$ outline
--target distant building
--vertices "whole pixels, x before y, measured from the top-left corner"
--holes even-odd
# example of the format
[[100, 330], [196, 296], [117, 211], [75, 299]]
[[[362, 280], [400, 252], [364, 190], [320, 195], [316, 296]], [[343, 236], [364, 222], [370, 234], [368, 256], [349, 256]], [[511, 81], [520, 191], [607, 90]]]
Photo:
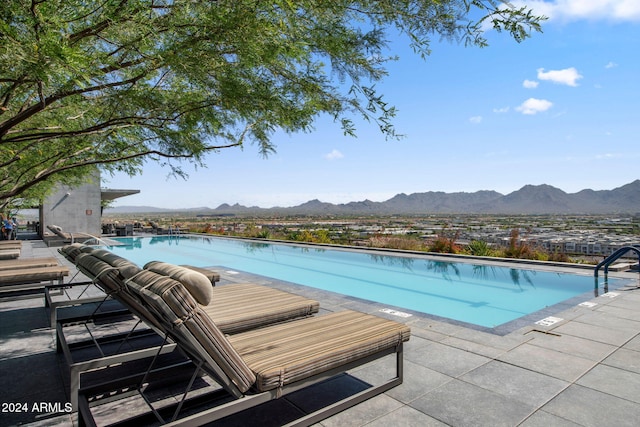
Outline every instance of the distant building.
[[139, 193], [139, 190], [124, 190], [102, 189], [100, 185], [100, 174], [97, 170], [89, 182], [77, 187], [71, 187], [64, 185], [59, 185], [55, 191], [43, 201], [40, 207], [39, 218], [40, 225], [38, 230], [41, 238], [49, 243], [57, 240], [46, 226], [57, 225], [67, 232], [91, 234], [99, 237], [101, 233], [102, 211], [102, 202], [130, 195]]

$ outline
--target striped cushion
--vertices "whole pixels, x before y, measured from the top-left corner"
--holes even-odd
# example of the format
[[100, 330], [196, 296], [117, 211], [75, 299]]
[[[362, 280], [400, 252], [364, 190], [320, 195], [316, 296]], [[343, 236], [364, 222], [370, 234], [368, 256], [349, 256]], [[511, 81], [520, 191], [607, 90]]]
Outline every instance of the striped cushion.
[[61, 248], [60, 251], [68, 260], [75, 263], [76, 257], [81, 253], [89, 253], [94, 249], [89, 246], [79, 243], [75, 243], [66, 245]]
[[159, 324], [153, 316], [149, 314], [147, 310], [141, 303], [137, 297], [131, 293], [126, 285], [126, 278], [121, 274], [121, 270], [117, 269], [91, 254], [84, 253], [77, 256], [78, 266], [83, 268], [90, 275], [95, 279], [97, 284], [107, 293], [115, 299], [119, 301], [133, 313], [137, 315], [150, 326], [158, 328]]
[[245, 283], [235, 283], [213, 288], [213, 297], [211, 302], [202, 308], [221, 330], [228, 334], [235, 333], [275, 323], [311, 315], [318, 312], [320, 306], [317, 301], [287, 292], [260, 285]]
[[242, 392], [246, 392], [255, 381], [255, 376], [227, 340], [225, 336], [202, 310], [200, 306], [186, 289], [178, 281], [165, 277], [146, 287], [136, 288], [137, 276], [128, 284], [159, 314], [158, 319], [164, 323], [165, 328], [184, 350], [189, 351], [198, 358], [206, 360], [209, 364], [204, 368], [215, 375], [215, 371], [212, 367], [216, 364], [224, 373]]
[[[231, 284], [212, 288], [213, 297], [208, 305], [202, 307], [219, 329], [226, 334], [236, 333], [247, 330], [301, 317], [308, 316], [318, 312], [319, 305], [317, 301], [286, 292], [255, 284]], [[149, 286], [157, 282], [164, 277], [168, 277], [149, 270], [144, 270], [134, 278], [136, 283], [141, 286]]]
[[256, 376], [256, 387], [258, 391], [268, 390], [321, 373], [385, 349], [393, 348], [410, 338], [410, 328], [403, 324], [367, 314], [351, 311], [343, 311], [321, 316], [312, 317], [233, 335], [227, 338]]
[[111, 252], [107, 250], [103, 249], [94, 249], [91, 253], [92, 255], [114, 267], [116, 267], [120, 270], [120, 274], [126, 279], [130, 278], [139, 273], [141, 269], [136, 265], [130, 261]]
[[[345, 311], [318, 317], [311, 317], [254, 330], [226, 337], [180, 283], [170, 278], [164, 278], [144, 288], [139, 287], [135, 290], [157, 313], [165, 328], [183, 349], [205, 363], [204, 368], [215, 376], [217, 367], [244, 393], [253, 386], [257, 391], [270, 390], [338, 367], [386, 349], [395, 349], [401, 343], [409, 339], [410, 329], [405, 325], [378, 317], [351, 311]], [[136, 286], [137, 277], [128, 284]]]
[[186, 268], [164, 262], [156, 261], [151, 261], [144, 266], [144, 269], [168, 276], [182, 283], [193, 296], [197, 302], [203, 305], [207, 305], [211, 301], [212, 295], [212, 290], [211, 281], [206, 276], [199, 272]]
[[113, 268], [112, 266], [103, 261], [88, 253], [78, 253], [75, 259], [77, 266], [83, 269], [88, 273], [91, 278], [95, 278], [100, 276], [104, 274], [108, 270]]
[[104, 261], [96, 257], [92, 254], [82, 253], [76, 259], [78, 267], [84, 269], [91, 278], [95, 280], [98, 285], [102, 287], [105, 292], [115, 297], [129, 307], [132, 303], [127, 295], [122, 295], [125, 286], [124, 283], [126, 279], [122, 273], [122, 270], [112, 266]]

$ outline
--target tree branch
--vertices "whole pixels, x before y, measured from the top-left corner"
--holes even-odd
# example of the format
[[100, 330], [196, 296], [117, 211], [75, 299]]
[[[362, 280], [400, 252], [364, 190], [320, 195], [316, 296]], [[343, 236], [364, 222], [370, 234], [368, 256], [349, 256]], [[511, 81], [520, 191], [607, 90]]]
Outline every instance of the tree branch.
[[140, 74], [130, 79], [118, 82], [109, 83], [82, 89], [58, 93], [45, 98], [40, 102], [32, 105], [32, 106], [25, 109], [13, 117], [0, 124], [0, 144], [4, 143], [4, 137], [11, 128], [40, 112], [53, 103], [65, 98], [76, 95], [103, 90], [109, 88], [117, 87], [121, 86], [134, 84], [145, 76], [149, 71]]
[[[141, 157], [156, 155], [164, 158], [181, 159], [191, 158], [193, 154], [171, 154], [157, 150], [147, 150], [147, 151], [119, 157], [107, 159], [97, 159], [89, 160], [67, 164], [55, 169], [51, 169], [45, 172], [41, 172], [38, 177], [34, 179], [15, 186], [8, 190], [0, 192], [0, 201], [20, 194], [26, 190], [47, 179], [53, 175], [59, 173], [76, 168], [104, 164], [109, 164], [121, 162]], [[203, 151], [212, 151], [240, 146], [242, 144], [241, 140], [230, 144], [215, 146], [206, 146]]]

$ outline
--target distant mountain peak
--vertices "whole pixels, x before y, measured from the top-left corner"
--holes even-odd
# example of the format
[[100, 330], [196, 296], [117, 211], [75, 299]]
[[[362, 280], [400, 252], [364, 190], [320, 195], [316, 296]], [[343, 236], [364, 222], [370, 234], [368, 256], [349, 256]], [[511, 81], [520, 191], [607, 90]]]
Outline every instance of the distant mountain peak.
[[376, 202], [366, 199], [362, 201], [342, 204], [333, 204], [314, 199], [297, 206], [282, 208], [272, 208], [246, 207], [236, 203], [232, 205], [224, 203], [214, 209], [204, 208], [175, 210], [146, 207], [122, 207], [105, 209], [106, 213], [181, 212], [186, 211], [195, 212], [199, 210], [214, 213], [232, 213], [253, 215], [286, 214], [322, 215], [326, 214], [345, 215], [361, 214], [372, 215], [384, 215], [401, 214], [410, 215], [433, 214], [569, 214], [610, 214], [617, 213], [636, 214], [640, 213], [640, 178], [630, 183], [611, 190], [595, 190], [586, 189], [576, 193], [569, 194], [560, 189], [547, 184], [533, 185], [526, 185], [514, 192], [504, 195], [495, 191], [485, 190], [470, 193], [462, 192], [449, 193], [433, 191], [407, 194], [400, 193], [383, 202]]

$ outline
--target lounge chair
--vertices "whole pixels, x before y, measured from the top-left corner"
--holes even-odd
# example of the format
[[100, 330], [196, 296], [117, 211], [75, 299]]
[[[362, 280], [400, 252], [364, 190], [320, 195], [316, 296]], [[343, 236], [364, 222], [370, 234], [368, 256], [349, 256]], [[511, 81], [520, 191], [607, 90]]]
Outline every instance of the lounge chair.
[[45, 289], [47, 284], [54, 285], [56, 281], [58, 285], [63, 285], [64, 277], [69, 276], [69, 268], [57, 265], [55, 266], [50, 266], [27, 268], [6, 269], [0, 271], [0, 293], [38, 289]]
[[[179, 280], [192, 291], [207, 312], [213, 313], [213, 319], [225, 333], [234, 333], [311, 315], [318, 312], [319, 306], [317, 301], [275, 289], [253, 284], [235, 284], [213, 287], [210, 279], [196, 271], [162, 262], [150, 262], [143, 271], [127, 260], [108, 251], [100, 249], [88, 249], [80, 244], [61, 250], [77, 263], [78, 268], [91, 278], [111, 297], [119, 301], [132, 313], [149, 325], [151, 329], [135, 331], [137, 323], [129, 332], [107, 336], [104, 340], [111, 344], [119, 339], [131, 341], [124, 346], [118, 346], [115, 352], [106, 355], [101, 348], [101, 342], [95, 339], [79, 342], [69, 342], [65, 336], [65, 326], [85, 321], [84, 326], [88, 329], [86, 317], [67, 319], [55, 322], [58, 350], [63, 352], [68, 363], [71, 379], [71, 403], [75, 407], [82, 374], [111, 365], [153, 356], [162, 342], [160, 335], [161, 326], [124, 284], [133, 277], [148, 281], [156, 281], [171, 277]], [[93, 357], [78, 359], [74, 356], [74, 352], [81, 349], [86, 352], [89, 347], [94, 347]], [[167, 353], [176, 348], [174, 344], [164, 345], [163, 352]], [[132, 339], [145, 342], [145, 348], [132, 343]], [[124, 351], [132, 346], [135, 351]]]
[[7, 247], [0, 247], [0, 260], [7, 260], [14, 259], [19, 257], [21, 253], [21, 249], [9, 246]]
[[57, 236], [63, 239], [64, 242], [73, 244], [79, 241], [86, 243], [94, 240], [96, 244], [102, 244], [106, 245], [106, 243], [100, 238], [90, 234], [81, 232], [73, 232], [75, 233], [66, 232], [60, 227], [56, 225], [47, 225], [47, 228]]
[[0, 240], [0, 249], [9, 248], [15, 248], [20, 249], [22, 246], [22, 241], [20, 240]]
[[39, 267], [55, 266], [59, 264], [57, 259], [53, 257], [44, 257], [42, 258], [25, 259], [17, 260], [4, 260], [0, 261], [0, 271], [17, 269], [21, 269]]
[[[77, 243], [66, 245], [57, 251], [77, 267], [77, 273], [73, 276], [72, 281], [77, 275], [81, 273], [90, 278], [92, 282], [87, 284], [88, 288], [91, 284], [96, 285], [96, 272], [89, 269], [83, 265], [79, 265], [76, 260], [78, 256], [83, 253], [92, 253], [107, 262], [111, 263], [114, 268], [122, 265], [127, 266], [129, 272], [133, 268], [135, 272], [141, 270], [131, 262], [104, 249], [98, 248], [75, 242]], [[70, 305], [68, 301], [54, 302], [48, 293], [45, 293], [46, 301], [46, 306], [50, 308], [50, 323], [52, 328], [56, 328], [57, 308]], [[213, 286], [220, 278], [219, 273], [201, 268], [190, 266], [184, 266], [189, 269], [197, 271], [206, 276]], [[99, 297], [77, 299], [72, 304], [99, 302], [104, 300], [104, 296], [97, 296]], [[129, 310], [125, 307], [121, 307], [115, 310], [120, 312]], [[146, 265], [152, 265], [152, 262]], [[80, 297], [85, 293], [83, 292]], [[103, 291], [107, 292], [102, 288]]]
[[[155, 317], [155, 322], [160, 324], [166, 337], [174, 341], [191, 359], [195, 368], [189, 387], [204, 372], [223, 388], [217, 389], [207, 396], [200, 394], [194, 399], [187, 399], [188, 389], [177, 404], [170, 406], [171, 419], [167, 420], [161, 414], [164, 408], [151, 407], [147, 418], [140, 417], [130, 420], [133, 426], [159, 421], [174, 425], [202, 425], [305, 388], [387, 355], [395, 354], [395, 376], [379, 385], [374, 386], [296, 420], [295, 425], [310, 425], [394, 387], [402, 382], [403, 343], [409, 339], [410, 329], [406, 325], [382, 318], [353, 311], [342, 311], [320, 316], [302, 319], [228, 336], [224, 334], [187, 289], [179, 282], [168, 277], [149, 281], [144, 277], [135, 277], [126, 283], [132, 293], [138, 295], [141, 301]], [[103, 400], [109, 404], [114, 397], [113, 391], [131, 390], [131, 394], [123, 393], [122, 398], [138, 393], [148, 402], [144, 389], [152, 387], [151, 365], [148, 373], [141, 377], [122, 379], [79, 390], [79, 416], [82, 424], [95, 425], [91, 408], [102, 404]], [[203, 408], [190, 407], [192, 403], [207, 405]], [[180, 418], [187, 407], [189, 416]], [[128, 414], [119, 412], [123, 418]]]

